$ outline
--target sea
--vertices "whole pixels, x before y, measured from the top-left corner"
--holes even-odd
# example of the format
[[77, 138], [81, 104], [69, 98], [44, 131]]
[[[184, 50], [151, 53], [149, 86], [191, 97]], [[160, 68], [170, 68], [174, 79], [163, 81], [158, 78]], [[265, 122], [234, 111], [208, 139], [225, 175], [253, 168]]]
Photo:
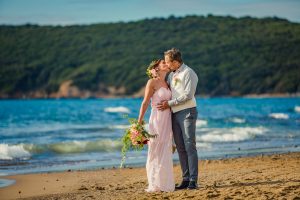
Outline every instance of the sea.
[[[85, 170], [109, 168], [119, 168], [121, 160], [121, 138], [129, 124], [127, 117], [137, 119], [142, 98], [115, 98], [111, 99], [62, 99], [40, 100], [0, 100], [0, 176], [21, 174], [75, 170]], [[199, 159], [218, 159], [250, 156], [265, 154], [296, 152], [300, 152], [300, 97], [284, 98], [203, 98], [198, 97], [197, 102], [198, 118], [196, 124], [196, 142]], [[141, 151], [131, 151], [127, 153], [125, 167], [145, 166], [147, 155], [147, 147]], [[145, 116], [146, 123], [150, 115], [151, 108], [149, 107]], [[173, 156], [174, 163], [179, 162], [176, 151]], [[0, 186], [6, 184], [0, 181]]]

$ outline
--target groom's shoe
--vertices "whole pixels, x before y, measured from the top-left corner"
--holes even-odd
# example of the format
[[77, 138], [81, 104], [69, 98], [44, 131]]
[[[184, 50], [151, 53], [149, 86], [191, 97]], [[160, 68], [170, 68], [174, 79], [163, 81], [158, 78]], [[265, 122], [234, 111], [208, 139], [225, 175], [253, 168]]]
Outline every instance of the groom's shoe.
[[196, 181], [190, 181], [188, 187], [186, 188], [190, 190], [197, 189], [198, 189], [198, 186]]
[[191, 181], [182, 181], [180, 185], [176, 185], [175, 188], [176, 190], [185, 189], [189, 186], [189, 182]]

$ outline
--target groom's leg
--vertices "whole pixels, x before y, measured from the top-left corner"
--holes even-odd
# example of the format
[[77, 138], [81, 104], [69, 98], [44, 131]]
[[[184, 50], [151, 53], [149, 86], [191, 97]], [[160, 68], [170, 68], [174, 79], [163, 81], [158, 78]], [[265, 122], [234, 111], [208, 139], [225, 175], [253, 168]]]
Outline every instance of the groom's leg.
[[182, 132], [182, 135], [184, 139], [185, 148], [188, 156], [188, 161], [190, 177], [190, 181], [196, 181], [197, 183], [198, 175], [198, 158], [196, 146], [196, 140], [195, 136], [196, 126], [197, 115], [198, 115], [196, 108], [190, 108], [185, 110], [184, 116], [180, 116], [183, 118], [180, 124]]
[[174, 114], [173, 112], [172, 117], [172, 127], [174, 139], [178, 153], [181, 167], [182, 171], [182, 176], [184, 181], [188, 181], [190, 176], [189, 172], [188, 161], [187, 153], [186, 151], [184, 142], [180, 125], [179, 124], [177, 118], [178, 117], [176, 113]]

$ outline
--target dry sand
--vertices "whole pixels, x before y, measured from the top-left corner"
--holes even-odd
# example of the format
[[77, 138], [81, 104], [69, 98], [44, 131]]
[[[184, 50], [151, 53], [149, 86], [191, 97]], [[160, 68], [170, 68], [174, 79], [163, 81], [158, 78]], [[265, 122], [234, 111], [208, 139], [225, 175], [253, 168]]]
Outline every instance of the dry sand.
[[[51, 173], [20, 175], [5, 177], [16, 180], [16, 184], [11, 186], [0, 189], [0, 199], [15, 199], [19, 198], [34, 199], [139, 199], [239, 199], [283, 199], [300, 200], [300, 153], [289, 153], [287, 154], [230, 159], [216, 160], [199, 160], [199, 180], [200, 188], [197, 190], [180, 190], [169, 193], [164, 192], [152, 193], [145, 193], [144, 190], [147, 186], [147, 182], [145, 168], [108, 169], [92, 171], [75, 171], [56, 173]], [[175, 165], [174, 172], [177, 183], [181, 180], [180, 166]]]

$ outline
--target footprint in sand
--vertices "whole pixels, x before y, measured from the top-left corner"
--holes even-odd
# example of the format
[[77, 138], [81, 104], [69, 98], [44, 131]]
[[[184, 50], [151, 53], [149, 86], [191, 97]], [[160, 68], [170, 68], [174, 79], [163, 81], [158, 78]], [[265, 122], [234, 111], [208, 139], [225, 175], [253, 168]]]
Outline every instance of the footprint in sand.
[[219, 196], [221, 195], [217, 193], [213, 193], [211, 194], [207, 194], [207, 198], [214, 198]]
[[105, 190], [105, 187], [97, 186], [94, 188], [97, 190]]
[[77, 190], [87, 190], [89, 189], [85, 186], [83, 185]]
[[124, 187], [116, 187], [115, 190], [123, 190], [127, 188]]
[[220, 196], [219, 192], [220, 194], [220, 192], [216, 190], [209, 190], [207, 193], [207, 198], [214, 198]]

